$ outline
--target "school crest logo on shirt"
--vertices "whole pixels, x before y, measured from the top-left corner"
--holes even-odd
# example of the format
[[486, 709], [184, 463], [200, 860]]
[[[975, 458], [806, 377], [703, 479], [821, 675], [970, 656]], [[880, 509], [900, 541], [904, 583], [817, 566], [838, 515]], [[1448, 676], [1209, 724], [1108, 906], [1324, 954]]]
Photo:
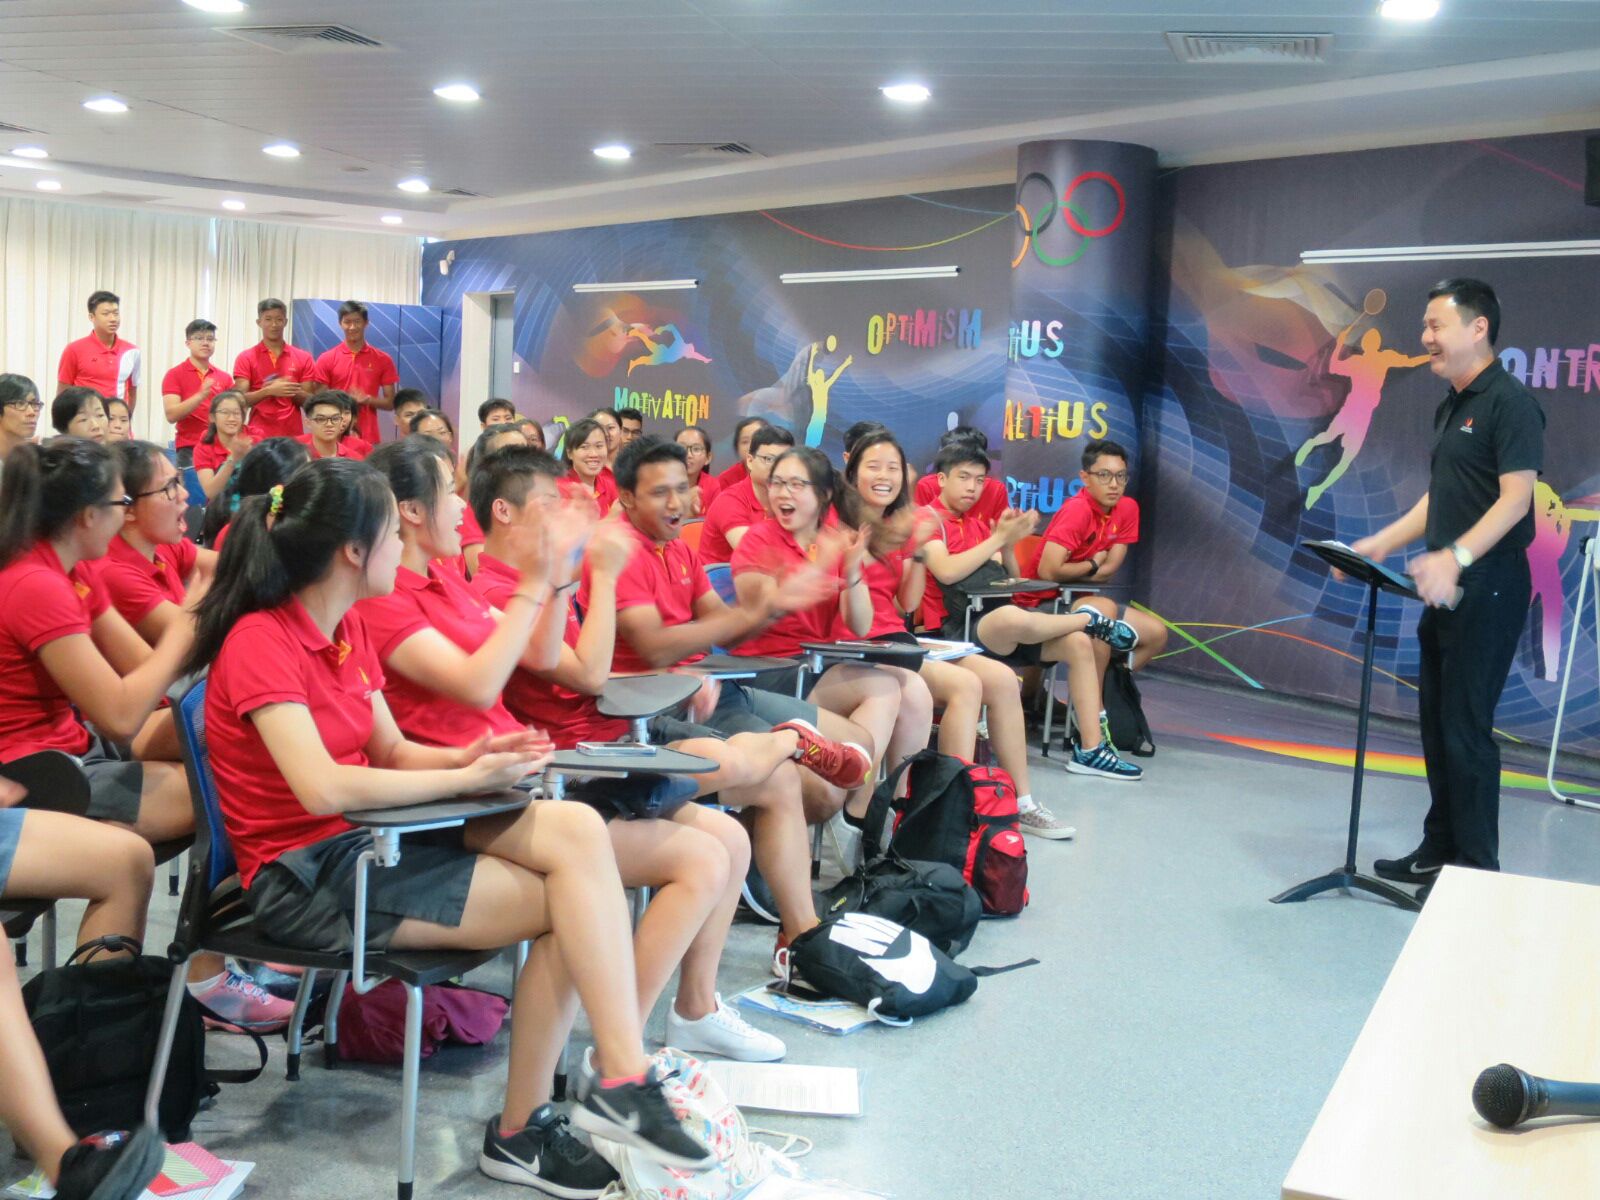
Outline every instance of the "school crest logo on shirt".
[[[352, 648], [348, 642], [342, 640], [336, 645], [337, 665], [342, 666], [352, 652]], [[366, 682], [366, 676], [362, 675], [363, 681]]]
[[1460, 432], [1471, 434], [1473, 431], [1473, 418], [1469, 417], [1459, 428]]
[[91, 588], [82, 582], [74, 581], [74, 588], [76, 593], [80, 600], [87, 599], [91, 593]]

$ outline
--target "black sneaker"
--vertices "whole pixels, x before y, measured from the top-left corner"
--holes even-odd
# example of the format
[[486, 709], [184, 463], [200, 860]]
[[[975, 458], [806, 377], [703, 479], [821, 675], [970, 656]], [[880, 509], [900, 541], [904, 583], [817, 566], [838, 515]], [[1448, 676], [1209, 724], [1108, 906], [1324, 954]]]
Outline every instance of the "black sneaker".
[[479, 1162], [480, 1171], [496, 1180], [523, 1185], [565, 1200], [590, 1200], [598, 1197], [619, 1175], [606, 1161], [567, 1131], [568, 1121], [548, 1102], [535, 1110], [527, 1126], [506, 1138], [500, 1135], [498, 1117], [489, 1121]]
[[662, 1076], [652, 1063], [643, 1083], [625, 1083], [610, 1087], [602, 1086], [598, 1079], [592, 1080], [580, 1104], [574, 1108], [572, 1120], [577, 1127], [593, 1135], [630, 1146], [661, 1165], [690, 1170], [702, 1169], [714, 1164], [715, 1156], [685, 1132], [662, 1092]]
[[1132, 626], [1123, 620], [1110, 618], [1091, 605], [1084, 605], [1072, 611], [1087, 616], [1089, 623], [1085, 630], [1090, 637], [1104, 642], [1117, 652], [1132, 651], [1138, 644], [1138, 633]]
[[136, 1200], [158, 1173], [165, 1159], [165, 1146], [159, 1134], [148, 1126], [142, 1126], [131, 1134], [118, 1131], [91, 1135], [73, 1145], [63, 1154], [55, 1195], [63, 1200]]
[[1422, 884], [1431, 882], [1437, 878], [1442, 864], [1426, 862], [1420, 849], [1404, 857], [1395, 859], [1377, 859], [1374, 863], [1374, 871], [1379, 877], [1393, 882]]

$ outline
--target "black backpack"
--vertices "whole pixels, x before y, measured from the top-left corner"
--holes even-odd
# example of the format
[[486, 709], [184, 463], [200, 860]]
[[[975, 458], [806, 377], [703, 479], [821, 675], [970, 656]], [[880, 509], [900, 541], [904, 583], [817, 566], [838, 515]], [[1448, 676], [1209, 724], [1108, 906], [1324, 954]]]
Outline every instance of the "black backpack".
[[1140, 757], [1152, 757], [1156, 750], [1150, 727], [1143, 711], [1141, 695], [1132, 671], [1125, 662], [1114, 662], [1108, 666], [1104, 677], [1102, 702], [1106, 712], [1112, 742], [1118, 750]]
[[[140, 955], [141, 945], [131, 939], [106, 936], [79, 947], [64, 966], [42, 972], [22, 988], [23, 999], [45, 1057], [54, 1089], [69, 1126], [80, 1136], [102, 1131], [133, 1129], [142, 1123], [145, 1100], [174, 966], [167, 959]], [[204, 1065], [204, 1031], [200, 1006], [185, 988], [158, 1112], [160, 1129], [168, 1142], [188, 1141], [190, 1123], [204, 1099], [216, 1093], [219, 1083], [245, 1083], [259, 1076], [268, 1058], [265, 1043], [255, 1037], [261, 1065], [253, 1069], [208, 1072]], [[101, 950], [133, 952], [133, 957], [94, 959]]]
[[977, 975], [954, 961], [921, 935], [883, 917], [853, 912], [829, 919], [794, 939], [789, 952], [790, 976], [800, 976], [802, 984], [824, 994], [861, 1004], [877, 1019], [892, 1024], [906, 1024], [915, 1018], [967, 1000], [977, 988]]
[[966, 882], [959, 870], [945, 863], [910, 861], [892, 852], [863, 865], [819, 896], [818, 912], [824, 919], [854, 911], [882, 917], [923, 935], [945, 954], [955, 957], [967, 947], [982, 913], [978, 895]]

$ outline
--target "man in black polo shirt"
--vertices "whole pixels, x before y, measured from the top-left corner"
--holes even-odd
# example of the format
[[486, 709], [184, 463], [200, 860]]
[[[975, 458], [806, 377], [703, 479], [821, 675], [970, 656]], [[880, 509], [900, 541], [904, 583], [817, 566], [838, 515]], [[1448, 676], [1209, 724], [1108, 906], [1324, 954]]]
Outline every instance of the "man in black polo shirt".
[[1423, 884], [1417, 897], [1424, 901], [1442, 864], [1498, 870], [1499, 752], [1492, 733], [1493, 718], [1528, 611], [1532, 583], [1525, 551], [1533, 539], [1532, 493], [1543, 464], [1544, 414], [1532, 395], [1502, 368], [1493, 351], [1500, 323], [1500, 307], [1491, 286], [1473, 278], [1444, 280], [1430, 292], [1421, 340], [1435, 374], [1451, 386], [1435, 415], [1429, 490], [1408, 513], [1376, 534], [1355, 543], [1354, 549], [1380, 561], [1422, 536], [1428, 549], [1407, 565], [1427, 609], [1420, 619], [1419, 717], [1431, 802], [1419, 847], [1405, 858], [1376, 860], [1376, 874], [1391, 880]]

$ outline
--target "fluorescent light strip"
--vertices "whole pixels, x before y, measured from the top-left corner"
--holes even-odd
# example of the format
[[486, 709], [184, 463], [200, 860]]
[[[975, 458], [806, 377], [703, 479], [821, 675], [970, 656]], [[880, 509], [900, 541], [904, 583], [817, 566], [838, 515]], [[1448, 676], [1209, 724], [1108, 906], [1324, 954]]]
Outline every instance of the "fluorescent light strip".
[[955, 265], [941, 266], [782, 273], [779, 279], [785, 284], [913, 280], [956, 277], [961, 269]]
[[572, 291], [580, 293], [681, 290], [697, 289], [698, 279], [665, 279], [630, 282], [602, 282], [573, 284]]
[[1450, 260], [1459, 259], [1499, 259], [1586, 256], [1600, 255], [1600, 240], [1584, 240], [1514, 243], [1449, 245], [1316, 250], [1301, 252], [1300, 259], [1309, 264], [1322, 264]]

